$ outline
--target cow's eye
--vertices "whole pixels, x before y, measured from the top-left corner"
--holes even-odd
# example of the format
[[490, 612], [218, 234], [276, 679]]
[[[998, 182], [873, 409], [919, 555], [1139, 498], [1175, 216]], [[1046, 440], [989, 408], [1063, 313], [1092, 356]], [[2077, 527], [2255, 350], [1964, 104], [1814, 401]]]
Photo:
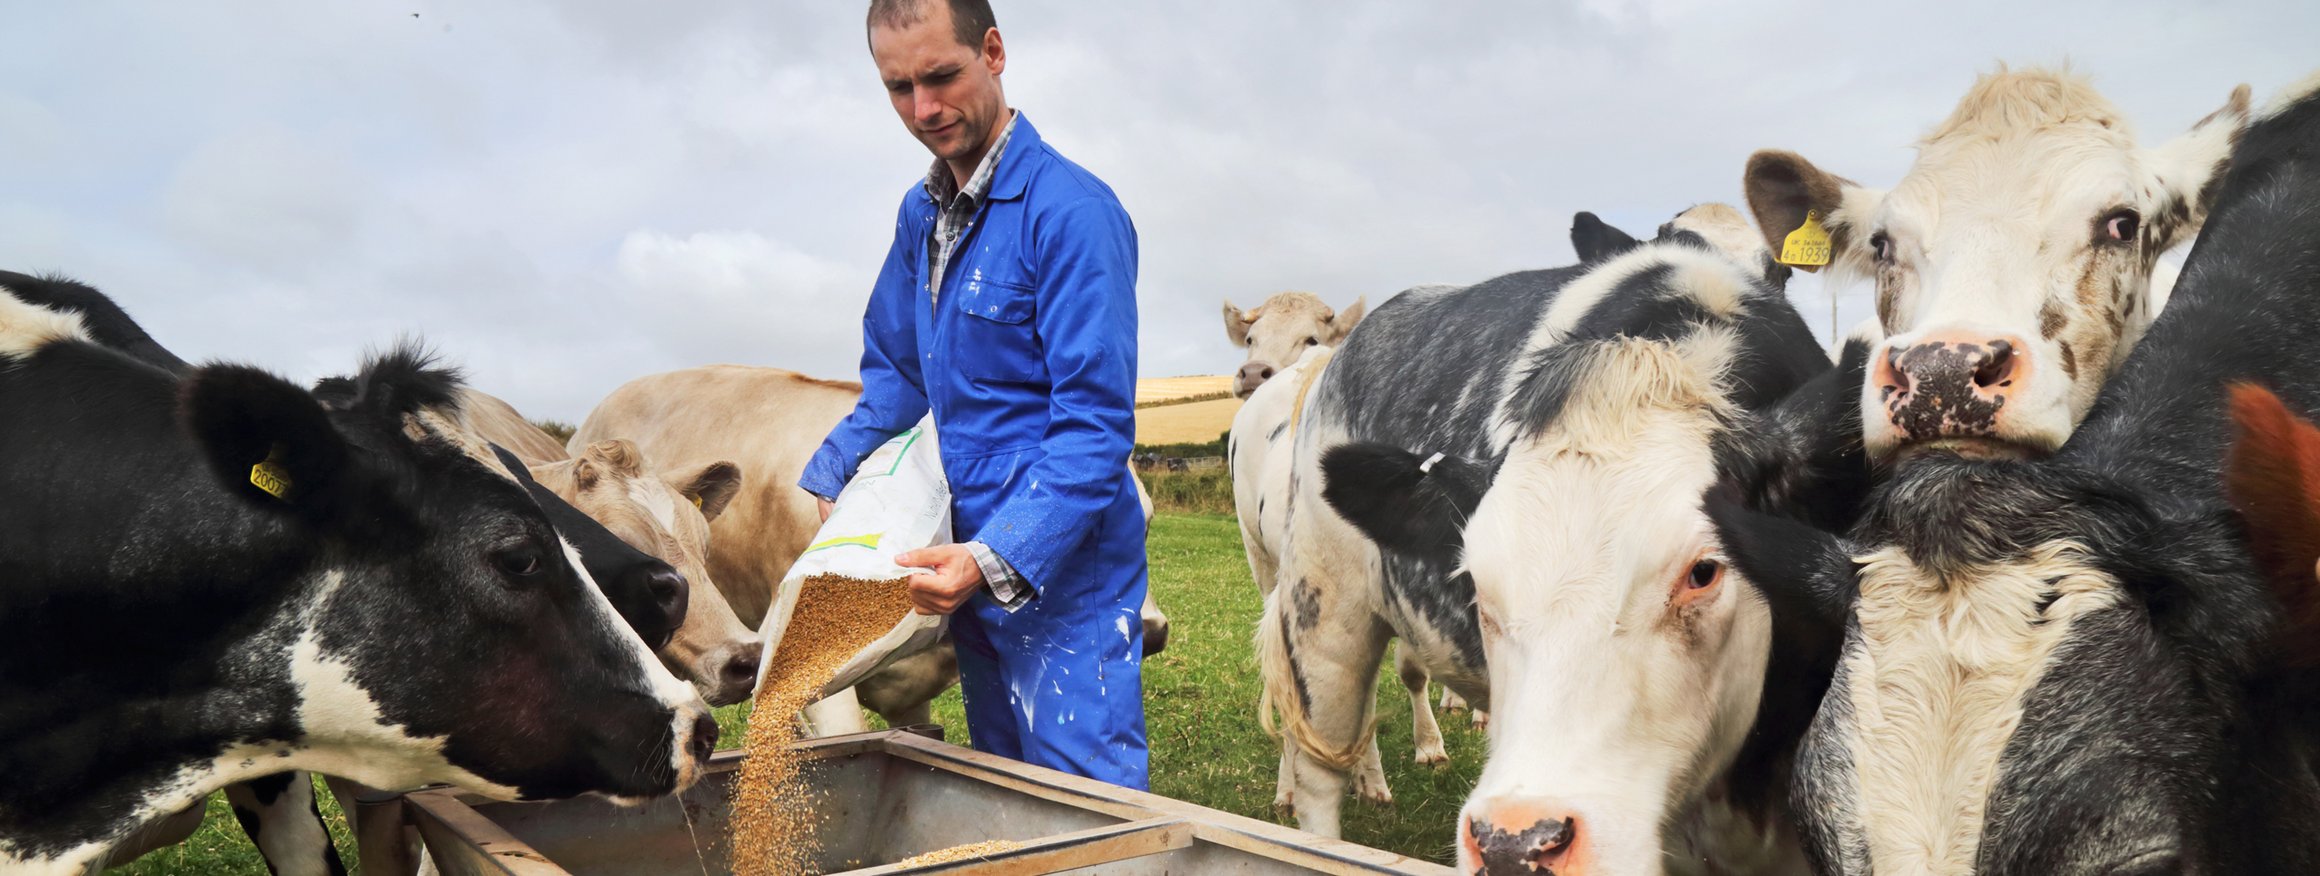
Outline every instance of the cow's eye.
[[1872, 236], [1869, 242], [1874, 254], [1875, 260], [1881, 263], [1889, 263], [1893, 257], [1893, 246], [1890, 236], [1881, 230]]
[[2134, 242], [2139, 231], [2139, 215], [2131, 209], [2120, 209], [2105, 215], [2100, 221], [2099, 239], [2115, 243]]
[[1722, 565], [1714, 560], [1703, 559], [1694, 563], [1688, 572], [1687, 587], [1695, 590], [1708, 588], [1715, 584], [1722, 571]]
[[1307, 347], [1318, 346], [1318, 338], [1310, 336], [1305, 340], [1305, 344]]
[[506, 578], [519, 582], [537, 575], [544, 569], [542, 554], [529, 544], [495, 551], [491, 558], [494, 565]]

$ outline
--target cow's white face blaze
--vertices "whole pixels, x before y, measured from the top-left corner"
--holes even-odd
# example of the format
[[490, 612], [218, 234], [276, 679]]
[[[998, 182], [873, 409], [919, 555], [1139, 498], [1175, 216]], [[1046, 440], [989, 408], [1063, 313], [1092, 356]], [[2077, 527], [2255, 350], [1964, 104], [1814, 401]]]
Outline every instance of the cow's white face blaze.
[[1459, 820], [1460, 865], [1467, 872], [1544, 865], [1559, 873], [1658, 872], [1671, 814], [1686, 809], [1734, 758], [1754, 721], [1771, 644], [1771, 620], [1764, 602], [1722, 562], [1698, 497], [1715, 476], [1711, 442], [1725, 415], [1712, 364], [1722, 354], [1646, 342], [1627, 342], [1602, 356], [1557, 425], [1513, 448], [1466, 526], [1462, 566], [1474, 581], [1492, 694], [1489, 761]]
[[1366, 310], [1365, 301], [1359, 299], [1343, 313], [1337, 313], [1310, 292], [1290, 291], [1275, 294], [1255, 309], [1243, 311], [1228, 300], [1224, 304], [1224, 319], [1229, 340], [1248, 351], [1248, 356], [1234, 378], [1233, 393], [1243, 400], [1278, 372], [1286, 369], [1311, 348], [1335, 346], [1356, 326]]
[[2153, 277], [2160, 253], [2196, 233], [2249, 110], [2245, 86], [2189, 132], [2156, 148], [2139, 147], [2127, 121], [2080, 76], [2043, 70], [2003, 71], [1981, 77], [1950, 117], [1920, 141], [1917, 161], [1889, 193], [1865, 189], [1821, 171], [1793, 153], [1764, 152], [1752, 157], [1746, 177], [1750, 204], [1775, 247], [1813, 211], [1833, 234], [1833, 263], [1839, 274], [1872, 278], [1885, 341], [1873, 354], [1863, 394], [1864, 442], [1874, 458], [1888, 459], [1904, 448], [1943, 446], [1975, 452], [2044, 454], [2058, 447], [2090, 408], [2098, 390], [2157, 314]]

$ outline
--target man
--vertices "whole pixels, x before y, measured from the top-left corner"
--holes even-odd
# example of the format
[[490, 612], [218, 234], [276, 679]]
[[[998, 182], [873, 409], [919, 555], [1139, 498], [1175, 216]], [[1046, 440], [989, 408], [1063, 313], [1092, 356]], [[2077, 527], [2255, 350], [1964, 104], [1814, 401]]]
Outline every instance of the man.
[[912, 601], [922, 612], [951, 614], [971, 739], [983, 751], [1138, 789], [1149, 787], [1140, 675], [1140, 608], [1146, 588], [1143, 515], [1125, 461], [1132, 445], [1137, 251], [1132, 223], [1108, 186], [1045, 144], [1028, 119], [1008, 107], [1000, 86], [1006, 53], [987, 0], [873, 0], [868, 44], [901, 121], [936, 157], [928, 176], [905, 192], [892, 245], [865, 312], [862, 400], [810, 459], [799, 484], [828, 505], [867, 454], [932, 410], [945, 472], [953, 488], [953, 532], [963, 543], [905, 553], [897, 561], [930, 570], [910, 579]]

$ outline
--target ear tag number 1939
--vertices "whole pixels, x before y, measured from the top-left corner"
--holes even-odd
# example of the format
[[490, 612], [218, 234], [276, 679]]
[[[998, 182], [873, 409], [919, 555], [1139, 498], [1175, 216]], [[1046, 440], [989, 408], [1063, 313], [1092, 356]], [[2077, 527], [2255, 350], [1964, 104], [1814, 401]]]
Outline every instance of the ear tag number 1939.
[[1804, 223], [1786, 236], [1778, 261], [1784, 264], [1801, 267], [1811, 272], [1831, 261], [1831, 236], [1818, 219], [1817, 211], [1809, 211]]

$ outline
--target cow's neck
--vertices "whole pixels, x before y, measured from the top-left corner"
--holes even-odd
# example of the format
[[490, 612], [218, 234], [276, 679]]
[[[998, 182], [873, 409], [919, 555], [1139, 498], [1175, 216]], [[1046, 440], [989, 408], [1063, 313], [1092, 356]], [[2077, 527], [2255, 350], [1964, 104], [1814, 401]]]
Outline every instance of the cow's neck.
[[1807, 872], [1807, 866], [1798, 837], [1790, 821], [1744, 797], [1734, 797], [1732, 790], [1743, 787], [1729, 777], [1713, 784], [1673, 825], [1667, 839], [1667, 873], [1685, 876], [1762, 876]]

